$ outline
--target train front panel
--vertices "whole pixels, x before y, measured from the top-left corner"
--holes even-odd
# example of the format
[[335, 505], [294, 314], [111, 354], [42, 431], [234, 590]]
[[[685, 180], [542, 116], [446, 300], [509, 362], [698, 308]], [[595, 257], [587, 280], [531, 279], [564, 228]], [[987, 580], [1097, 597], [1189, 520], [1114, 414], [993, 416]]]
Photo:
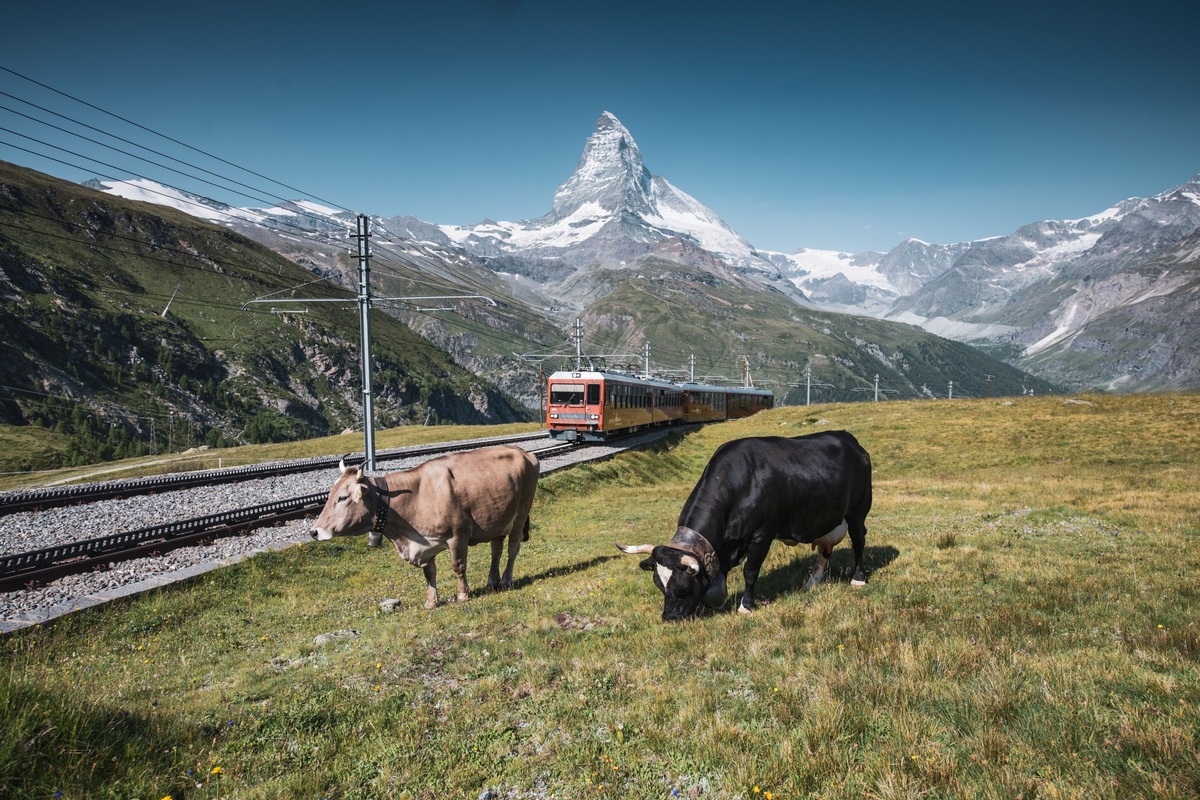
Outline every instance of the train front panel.
[[551, 438], [569, 441], [583, 439], [600, 430], [603, 411], [604, 384], [602, 374], [593, 372], [560, 372], [553, 373], [548, 379], [547, 388], [546, 425]]

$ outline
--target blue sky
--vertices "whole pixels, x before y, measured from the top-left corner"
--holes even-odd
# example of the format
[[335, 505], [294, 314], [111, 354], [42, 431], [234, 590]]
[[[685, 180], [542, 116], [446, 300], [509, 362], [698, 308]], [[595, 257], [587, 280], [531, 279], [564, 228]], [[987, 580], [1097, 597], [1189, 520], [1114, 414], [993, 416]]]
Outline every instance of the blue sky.
[[[889, 249], [909, 236], [943, 244], [1008, 233], [1029, 221], [1089, 216], [1127, 197], [1157, 194], [1200, 172], [1200, 68], [1193, 37], [1200, 28], [1200, 3], [1190, 0], [1130, 3], [754, 2], [447, 0], [424, 3], [316, 3], [305, 0], [77, 3], [18, 3], [4, 13], [0, 65], [324, 201], [362, 212], [456, 224], [537, 217], [549, 211], [555, 188], [570, 175], [601, 111], [612, 111], [635, 136], [648, 168], [704, 203], [758, 248], [791, 252], [801, 247], [854, 251]], [[96, 147], [0, 109], [0, 158], [75, 180], [114, 172], [46, 148], [49, 141], [142, 174], [239, 205], [263, 205]], [[9, 73], [0, 72], [1, 106], [46, 118], [19, 102], [28, 101], [286, 198], [298, 195], [66, 100]], [[82, 165], [68, 167], [14, 148], [14, 144]]]

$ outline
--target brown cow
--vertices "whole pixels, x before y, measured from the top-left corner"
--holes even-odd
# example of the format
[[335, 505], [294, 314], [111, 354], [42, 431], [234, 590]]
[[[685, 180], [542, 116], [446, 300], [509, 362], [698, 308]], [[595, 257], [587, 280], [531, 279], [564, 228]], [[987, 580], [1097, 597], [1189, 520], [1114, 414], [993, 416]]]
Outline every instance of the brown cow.
[[[375, 544], [381, 535], [390, 539], [403, 559], [424, 569], [428, 585], [425, 609], [432, 609], [437, 603], [435, 555], [449, 549], [457, 582], [457, 599], [464, 602], [469, 596], [466, 568], [468, 546], [484, 542], [492, 543], [492, 559], [487, 586], [490, 590], [511, 588], [514, 563], [523, 541], [529, 537], [529, 517], [539, 475], [539, 461], [534, 455], [514, 446], [498, 446], [442, 456], [409, 470], [390, 473], [378, 478], [364, 476], [362, 468], [342, 468], [342, 474], [335, 484], [311, 534], [317, 541], [371, 532]], [[501, 578], [499, 564], [506, 537], [508, 553], [507, 568]]]

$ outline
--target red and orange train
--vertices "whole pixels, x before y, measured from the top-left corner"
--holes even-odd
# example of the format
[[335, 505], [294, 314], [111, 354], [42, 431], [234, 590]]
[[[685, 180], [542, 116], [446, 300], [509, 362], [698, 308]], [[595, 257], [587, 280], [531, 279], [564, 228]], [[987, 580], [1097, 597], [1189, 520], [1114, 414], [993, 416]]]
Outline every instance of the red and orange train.
[[714, 386], [690, 383], [678, 384], [616, 372], [586, 371], [558, 371], [548, 378], [546, 425], [551, 438], [567, 441], [602, 441], [611, 437], [649, 428], [691, 422], [720, 421], [748, 416], [774, 406], [774, 394], [767, 389]]

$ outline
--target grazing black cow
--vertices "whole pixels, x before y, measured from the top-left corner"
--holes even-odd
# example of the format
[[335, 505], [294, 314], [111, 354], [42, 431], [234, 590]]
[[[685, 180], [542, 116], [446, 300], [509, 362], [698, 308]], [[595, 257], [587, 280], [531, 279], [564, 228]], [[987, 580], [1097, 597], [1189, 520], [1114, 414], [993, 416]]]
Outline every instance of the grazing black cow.
[[829, 431], [791, 438], [779, 437], [743, 438], [726, 443], [716, 450], [683, 508], [674, 537], [664, 545], [617, 546], [627, 554], [650, 554], [639, 566], [653, 572], [654, 583], [664, 593], [663, 621], [675, 621], [694, 615], [700, 603], [719, 609], [727, 599], [726, 573], [744, 560], [745, 590], [738, 608], [741, 613], [755, 608], [754, 589], [762, 563], [775, 539], [792, 546], [805, 542], [820, 552], [817, 566], [805, 585], [806, 590], [822, 580], [833, 548], [849, 531], [855, 559], [852, 586], [866, 585], [862, 567], [866, 533], [865, 520], [872, 502], [870, 455], [847, 431]]

